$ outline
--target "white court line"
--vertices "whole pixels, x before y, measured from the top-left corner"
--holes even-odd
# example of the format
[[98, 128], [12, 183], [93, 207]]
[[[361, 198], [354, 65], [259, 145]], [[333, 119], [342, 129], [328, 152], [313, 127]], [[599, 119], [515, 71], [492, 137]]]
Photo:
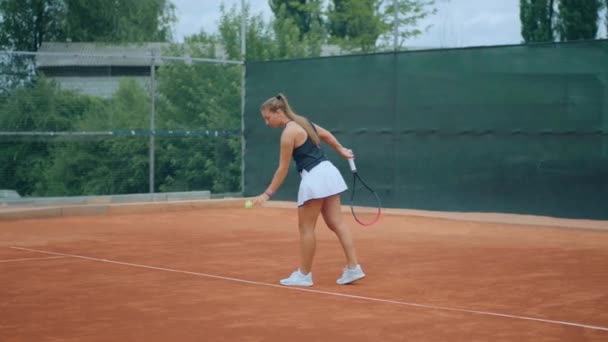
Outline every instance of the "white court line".
[[54, 259], [63, 258], [66, 256], [56, 256], [54, 257], [35, 258], [28, 258], [14, 259], [0, 260], [0, 263], [9, 262], [27, 261], [30, 260], [41, 260]]
[[539, 322], [569, 326], [595, 330], [608, 331], [608, 327], [604, 327], [563, 321], [530, 317], [490, 312], [446, 307], [404, 302], [384, 299], [316, 290], [298, 287], [288, 287], [279, 285], [228, 277], [207, 274], [159, 267], [136, 264], [104, 259], [46, 251], [17, 247], [9, 247], [14, 249], [48, 254], [109, 263], [114, 264], [169, 272], [192, 275], [241, 283], [271, 287], [326, 295], [356, 299], [374, 302], [379, 302], [407, 306], [417, 307], [429, 309], [467, 313], [498, 317]]

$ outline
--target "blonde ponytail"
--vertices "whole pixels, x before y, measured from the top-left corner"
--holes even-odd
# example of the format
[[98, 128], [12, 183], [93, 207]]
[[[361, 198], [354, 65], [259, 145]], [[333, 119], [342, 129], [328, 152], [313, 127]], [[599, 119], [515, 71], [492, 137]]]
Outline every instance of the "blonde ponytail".
[[294, 121], [304, 128], [311, 139], [315, 145], [320, 145], [320, 138], [318, 134], [312, 126], [308, 119], [302, 116], [297, 114], [293, 111], [289, 105], [287, 98], [281, 93], [276, 96], [272, 97], [268, 99], [261, 105], [260, 110], [264, 110], [268, 109], [272, 112], [276, 112], [277, 110], [281, 109], [289, 119]]

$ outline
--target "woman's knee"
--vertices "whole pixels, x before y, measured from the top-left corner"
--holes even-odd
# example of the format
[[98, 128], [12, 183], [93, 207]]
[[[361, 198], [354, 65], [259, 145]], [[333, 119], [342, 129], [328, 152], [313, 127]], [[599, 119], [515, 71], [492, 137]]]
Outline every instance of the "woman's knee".
[[342, 220], [341, 213], [336, 214], [332, 213], [324, 212], [323, 214], [323, 218], [326, 224], [329, 229], [335, 232], [337, 232], [342, 224]]
[[338, 232], [341, 222], [338, 220], [331, 218], [325, 218], [324, 216], [324, 220], [327, 226], [330, 230], [334, 232]]
[[314, 234], [315, 230], [315, 225], [313, 224], [304, 223], [300, 223], [298, 226], [301, 234]]

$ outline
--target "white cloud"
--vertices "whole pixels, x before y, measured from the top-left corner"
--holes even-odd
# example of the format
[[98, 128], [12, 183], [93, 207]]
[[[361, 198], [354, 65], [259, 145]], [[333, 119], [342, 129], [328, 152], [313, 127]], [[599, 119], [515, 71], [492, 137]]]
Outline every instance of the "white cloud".
[[408, 45], [428, 47], [453, 47], [487, 45], [515, 44], [521, 42], [519, 14], [519, 0], [444, 0], [437, 3], [438, 13], [424, 21], [424, 25], [431, 25], [430, 29], [422, 35], [407, 42]]

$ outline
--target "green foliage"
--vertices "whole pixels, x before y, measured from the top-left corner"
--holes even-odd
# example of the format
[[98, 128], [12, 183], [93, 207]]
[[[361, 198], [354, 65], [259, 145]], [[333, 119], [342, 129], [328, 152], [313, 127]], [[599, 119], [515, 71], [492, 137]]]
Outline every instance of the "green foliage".
[[[69, 137], [41, 138], [29, 136], [25, 138], [0, 139], [0, 187], [18, 190], [23, 195], [57, 196], [64, 195], [91, 195], [148, 192], [148, 136], [115, 137], [111, 136], [91, 137]], [[0, 131], [94, 131], [124, 129], [140, 129], [146, 127], [150, 111], [150, 101], [145, 89], [134, 80], [124, 80], [112, 99], [102, 99], [61, 90], [41, 76], [31, 87], [17, 87], [0, 107]]]
[[[437, 9], [433, 7], [437, 0], [399, 0], [397, 3], [397, 32], [398, 40], [397, 44], [398, 48], [402, 48], [407, 39], [416, 37], [422, 34], [428, 27], [421, 29], [419, 27], [419, 22], [429, 16], [437, 13]], [[393, 46], [395, 19], [395, 7], [392, 0], [383, 12], [383, 17], [384, 27], [387, 28], [382, 37], [384, 47]]]
[[[46, 196], [139, 193], [148, 191], [149, 147], [150, 136], [97, 136], [93, 137], [78, 137], [6, 139], [0, 141], [0, 187], [18, 190], [23, 195], [42, 195]], [[151, 104], [148, 90], [135, 80], [124, 80], [111, 99], [103, 99], [60, 90], [42, 77], [30, 87], [18, 87], [1, 99], [1, 131], [92, 131], [148, 129]], [[240, 131], [240, 87], [241, 67], [197, 62], [189, 63], [165, 61], [157, 70], [157, 129], [190, 130], [227, 130]], [[163, 191], [211, 190], [215, 192], [231, 192], [240, 190], [240, 137], [166, 137], [156, 136], [156, 180], [155, 189]], [[222, 53], [217, 46], [218, 37], [210, 37], [203, 34], [187, 39], [186, 48], [190, 56], [216, 58]], [[166, 55], [182, 55], [184, 48], [173, 47]]]
[[31, 86], [14, 89], [12, 92], [0, 106], [0, 129], [4, 131], [55, 131], [68, 130], [72, 128], [74, 120], [78, 119], [81, 113], [82, 109], [88, 105], [90, 101], [87, 97], [80, 96], [72, 92], [61, 91], [56, 88], [53, 83], [43, 76], [40, 76]]
[[[186, 63], [180, 62], [165, 62], [158, 71], [157, 125], [159, 129], [240, 131], [241, 117], [241, 83], [242, 67], [237, 65], [224, 65], [196, 62]], [[241, 154], [241, 141], [239, 137], [190, 137], [186, 138], [157, 138], [157, 173], [161, 178], [158, 186], [161, 191], [178, 191], [208, 189], [214, 192], [231, 192], [240, 190]], [[261, 15], [251, 16], [248, 8], [245, 8], [247, 33], [247, 55], [249, 59], [258, 60], [319, 55], [323, 37], [321, 25], [316, 24], [306, 33], [302, 34], [294, 21], [283, 12], [270, 24], [265, 23]], [[164, 52], [165, 55], [187, 55], [192, 57], [236, 60], [241, 59], [241, 10], [235, 6], [229, 9], [222, 6], [218, 34], [210, 35], [203, 32], [186, 38], [183, 46], [174, 45]]]
[[119, 86], [112, 98], [103, 100], [95, 98], [101, 105], [87, 107], [83, 112], [82, 119], [75, 123], [75, 129], [82, 131], [92, 131], [130, 129], [147, 129], [149, 126], [149, 117], [151, 109], [149, 96], [147, 90], [139, 83], [132, 79], [122, 79]]
[[537, 42], [550, 42], [554, 41], [554, 0], [520, 0], [520, 10], [521, 32], [523, 38], [526, 43]]
[[171, 27], [177, 21], [174, 13], [175, 7], [169, 0], [114, 0], [110, 6], [107, 0], [64, 0], [66, 5], [65, 31], [67, 40], [74, 42], [163, 42], [170, 41], [172, 34]]
[[[250, 16], [249, 8], [245, 8], [246, 14], [246, 55], [248, 60], [266, 60], [288, 58], [320, 56], [325, 34], [320, 24], [314, 20], [309, 31], [302, 34], [293, 18], [287, 14], [285, 6], [283, 6], [275, 20], [270, 23], [266, 23], [261, 15]], [[211, 40], [225, 47], [226, 53], [226, 58], [236, 60], [241, 59], [240, 47], [241, 41], [241, 10], [234, 6], [228, 10], [222, 5], [219, 27], [219, 33]]]
[[65, 41], [80, 42], [127, 42], [170, 41], [172, 25], [177, 21], [174, 12], [175, 6], [168, 0], [113, 0], [111, 5], [107, 0], [1, 0], [0, 5], [0, 49], [5, 49], [23, 51], [37, 51], [43, 42], [61, 42]]
[[[417, 26], [419, 21], [437, 12], [433, 7], [436, 0], [398, 0], [396, 7], [392, 0], [386, 3], [382, 0], [332, 0], [327, 12], [330, 41], [338, 44], [348, 50], [359, 49], [363, 52], [372, 52], [380, 48], [385, 48], [392, 45], [396, 24], [398, 37], [398, 47], [402, 47], [406, 39], [419, 36], [422, 32]], [[395, 11], [397, 11], [397, 20], [395, 24]]]
[[[520, 18], [522, 25], [522, 36], [525, 42], [537, 42], [554, 41], [555, 37], [559, 37], [560, 41], [566, 41], [586, 39], [596, 39], [599, 26], [601, 10], [608, 5], [608, 0], [520, 0]], [[607, 13], [606, 23], [608, 29], [608, 15]]]
[[560, 0], [558, 5], [559, 13], [559, 22], [557, 28], [559, 35], [561, 41], [569, 41], [587, 39], [595, 39], [598, 32], [599, 12], [602, 7], [602, 0]]
[[[171, 29], [176, 20], [174, 13], [174, 5], [168, 0], [113, 0], [111, 5], [107, 0], [0, 0], [0, 50], [37, 51], [43, 42], [128, 42], [171, 41]], [[13, 87], [26, 84], [35, 78], [35, 64], [32, 56], [0, 56], [0, 95]]]
[[[187, 63], [181, 62], [165, 63], [158, 72], [157, 128], [165, 129], [228, 131], [240, 131], [241, 67], [197, 62]], [[240, 187], [241, 146], [239, 137], [188, 137], [186, 138], [162, 138], [158, 140], [158, 161], [159, 173], [162, 177], [160, 185], [160, 191], [210, 190], [214, 192], [231, 192], [238, 191]], [[217, 58], [217, 40], [202, 33], [186, 40], [185, 47], [175, 46], [166, 53], [177, 53], [185, 48], [192, 58]], [[237, 39], [231, 32], [224, 32], [225, 35]], [[229, 45], [226, 50], [231, 50]]]
[[[16, 189], [23, 195], [42, 195], [46, 196], [139, 193], [148, 191], [149, 148], [150, 136], [55, 137], [0, 138], [0, 188]], [[107, 6], [107, 0], [58, 0], [0, 0], [0, 42], [3, 48], [37, 51], [42, 41], [82, 41], [115, 42], [169, 41], [174, 18], [172, 5], [168, 0], [112, 1], [117, 6]], [[148, 129], [152, 109], [149, 89], [138, 81], [125, 79], [111, 98], [105, 99], [62, 90], [43, 76], [35, 78], [32, 60], [25, 59], [21, 66], [12, 60], [8, 72], [31, 79], [31, 83], [6, 81], [10, 85], [0, 97], [0, 131], [96, 131]], [[160, 130], [178, 130], [241, 131], [241, 88], [242, 66], [164, 60], [156, 70], [156, 128]], [[209, 136], [171, 137], [155, 136], [155, 190], [167, 191], [210, 190], [214, 192], [240, 191], [241, 153], [241, 137], [219, 137]], [[327, 38], [319, 1], [273, 1], [276, 18], [267, 24], [261, 15], [253, 15], [245, 8], [247, 35], [247, 59], [258, 60], [319, 56]], [[202, 32], [185, 39], [185, 44], [169, 46], [164, 55], [241, 60], [241, 9], [235, 6], [229, 9], [222, 6], [218, 33], [211, 35]], [[380, 1], [367, 0], [347, 3], [342, 24], [347, 35], [342, 38], [346, 45], [374, 50], [379, 36], [388, 32], [392, 17], [390, 5], [380, 9]], [[404, 28], [430, 12], [417, 12], [410, 1], [400, 0], [400, 37], [404, 39], [417, 33]], [[32, 21], [16, 22], [20, 16], [33, 17]], [[415, 1], [421, 5], [432, 1]]]
[[64, 39], [64, 34], [62, 24], [62, 19], [65, 15], [65, 8], [62, 0], [2, 0], [0, 3], [0, 50], [6, 49], [24, 51], [37, 51], [43, 41], [52, 41]]
[[380, 11], [381, 0], [362, 0], [358, 1], [346, 0], [333, 0], [333, 6], [331, 6], [328, 13], [329, 31], [334, 41], [347, 49], [359, 48], [365, 52], [369, 52], [375, 49], [377, 39], [381, 34], [389, 29], [383, 21], [382, 13]]
[[604, 9], [606, 10], [605, 12], [605, 16], [604, 20], [606, 27], [606, 38], [608, 38], [608, 0], [605, 0]]
[[[287, 7], [283, 5], [277, 12], [273, 24], [276, 52], [276, 58], [286, 58], [316, 56], [320, 55], [322, 46], [325, 40], [324, 38], [325, 34], [322, 22], [320, 20], [311, 20], [305, 31], [302, 31], [297, 21], [299, 17], [295, 17], [289, 14]], [[312, 3], [307, 7], [310, 8], [311, 17], [316, 18], [320, 18], [320, 8]]]
[[[95, 100], [69, 92], [60, 91], [44, 77], [39, 77], [32, 85], [13, 89], [0, 106], [0, 131], [62, 131], [74, 129], [74, 121], [79, 120], [84, 109], [94, 104]], [[4, 139], [0, 140], [0, 188], [18, 189], [21, 194], [32, 194], [44, 192], [45, 188], [43, 177], [50, 163], [49, 157], [52, 147], [43, 141], [35, 138], [31, 138], [27, 140], [13, 141]]]
[[291, 19], [298, 29], [301, 36], [310, 32], [316, 28], [314, 27], [323, 27], [323, 21], [321, 15], [321, 0], [269, 0], [269, 5], [276, 18], [287, 18]]
[[[148, 192], [148, 136], [102, 136], [99, 137], [65, 141], [63, 144], [54, 144], [50, 156], [51, 160], [44, 183], [48, 185], [47, 194], [62, 195], [78, 195], [139, 193]], [[81, 117], [74, 125], [74, 129], [80, 131], [96, 131], [130, 129], [145, 129], [148, 125], [150, 110], [150, 99], [145, 89], [136, 81], [127, 79], [122, 81], [114, 97], [105, 100], [97, 99], [95, 103], [85, 108]]]
[[[62, 0], [0, 0], [0, 50], [37, 51], [43, 41], [61, 40], [65, 38], [61, 21], [65, 14], [65, 8]], [[4, 95], [12, 88], [20, 85], [24, 85], [31, 81], [34, 76], [34, 61], [32, 56], [0, 55], [0, 95]]]

